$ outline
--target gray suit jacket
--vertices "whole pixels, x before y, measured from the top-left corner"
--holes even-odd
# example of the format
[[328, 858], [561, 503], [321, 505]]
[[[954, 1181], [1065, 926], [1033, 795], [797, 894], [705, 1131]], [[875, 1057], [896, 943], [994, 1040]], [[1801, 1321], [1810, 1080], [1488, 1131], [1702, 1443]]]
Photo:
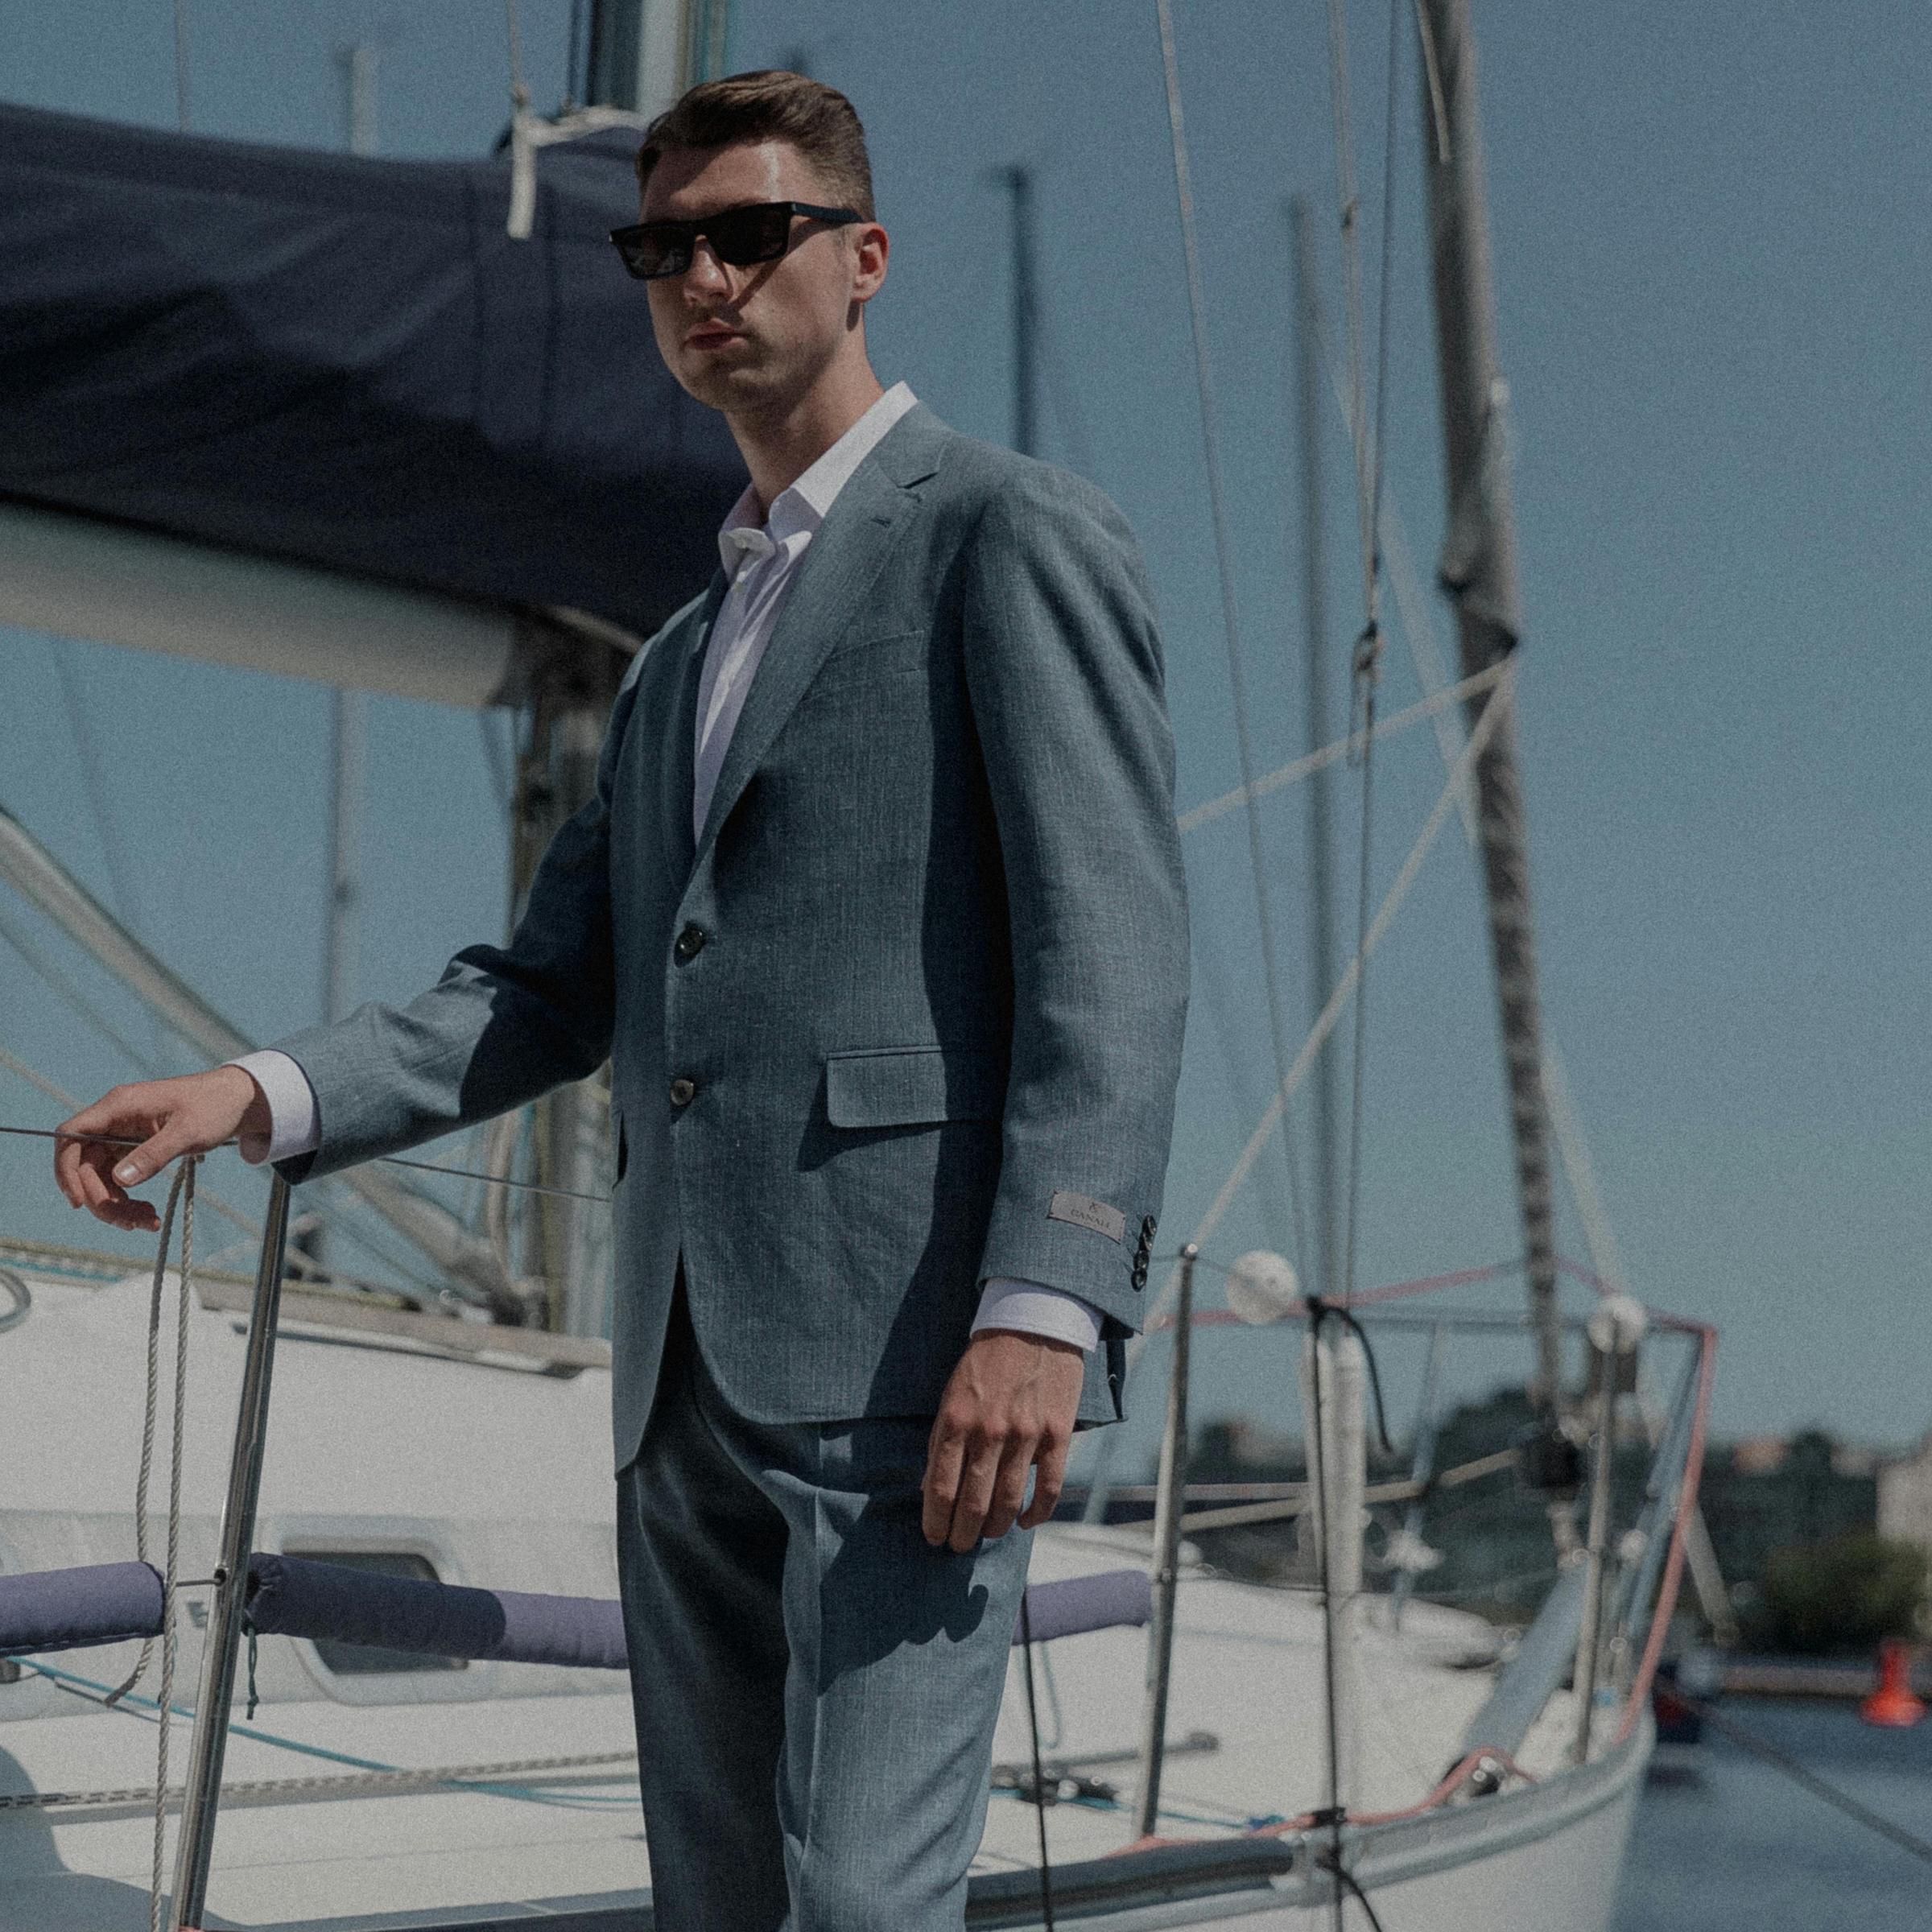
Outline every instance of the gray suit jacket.
[[650, 1411], [680, 1251], [696, 1337], [720, 1389], [752, 1420], [799, 1422], [934, 1413], [989, 1276], [1021, 1277], [1076, 1293], [1103, 1311], [1104, 1346], [1090, 1356], [1082, 1419], [1117, 1418], [1123, 1340], [1138, 1323], [1169, 1149], [1187, 989], [1187, 931], [1159, 640], [1132, 534], [1108, 499], [1075, 477], [956, 433], [921, 406], [898, 422], [847, 482], [804, 557], [735, 730], [700, 839], [691, 834], [695, 704], [704, 645], [725, 580], [677, 613], [639, 654], [613, 708], [593, 799], [555, 837], [509, 947], [469, 948], [407, 1008], [366, 1005], [343, 1022], [279, 1043], [304, 1067], [319, 1099], [320, 1146], [291, 1174], [320, 1175], [480, 1121], [611, 1061], [616, 1123], [614, 1427], [618, 1467], [633, 1457]]

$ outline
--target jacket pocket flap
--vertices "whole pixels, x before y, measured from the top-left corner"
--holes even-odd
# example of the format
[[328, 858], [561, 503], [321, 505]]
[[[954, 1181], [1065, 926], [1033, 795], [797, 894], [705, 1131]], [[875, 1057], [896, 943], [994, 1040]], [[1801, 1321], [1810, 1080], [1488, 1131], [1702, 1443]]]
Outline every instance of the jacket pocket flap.
[[999, 1117], [1004, 1100], [1004, 1079], [999, 1059], [989, 1051], [930, 1046], [844, 1051], [826, 1056], [828, 1121], [834, 1127], [872, 1128]]

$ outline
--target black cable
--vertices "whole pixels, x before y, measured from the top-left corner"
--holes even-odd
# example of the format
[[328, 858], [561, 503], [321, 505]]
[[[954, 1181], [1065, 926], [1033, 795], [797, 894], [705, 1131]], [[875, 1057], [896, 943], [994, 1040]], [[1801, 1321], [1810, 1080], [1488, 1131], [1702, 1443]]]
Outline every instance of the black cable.
[[1338, 1851], [1327, 1857], [1317, 1860], [1318, 1868], [1331, 1872], [1358, 1902], [1367, 1916], [1373, 1932], [1385, 1931], [1366, 1893], [1355, 1877], [1340, 1861]]
[[1313, 1332], [1318, 1335], [1323, 1319], [1331, 1317], [1340, 1321], [1356, 1335], [1363, 1348], [1375, 1406], [1377, 1434], [1384, 1455], [1391, 1455], [1394, 1453], [1387, 1426], [1384, 1400], [1373, 1348], [1365, 1328], [1348, 1307], [1312, 1293], [1303, 1297]]
[[1045, 1814], [1046, 1801], [1043, 1775], [1036, 1702], [1030, 1609], [1024, 1586], [1019, 1609], [1031, 1752], [1034, 1788], [1040, 1858], [1040, 1890], [1044, 1932], [1055, 1932], [1051, 1868]]

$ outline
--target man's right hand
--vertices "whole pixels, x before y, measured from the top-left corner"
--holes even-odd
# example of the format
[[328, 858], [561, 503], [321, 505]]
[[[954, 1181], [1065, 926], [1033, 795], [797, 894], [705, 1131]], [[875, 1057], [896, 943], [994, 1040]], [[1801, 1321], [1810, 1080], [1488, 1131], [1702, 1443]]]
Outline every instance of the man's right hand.
[[252, 1076], [239, 1067], [226, 1066], [193, 1075], [119, 1086], [62, 1125], [55, 1154], [56, 1181], [71, 1207], [85, 1208], [103, 1223], [126, 1229], [155, 1231], [160, 1224], [154, 1206], [131, 1198], [127, 1189], [141, 1185], [180, 1156], [204, 1153], [237, 1137], [267, 1137], [270, 1126], [268, 1102]]

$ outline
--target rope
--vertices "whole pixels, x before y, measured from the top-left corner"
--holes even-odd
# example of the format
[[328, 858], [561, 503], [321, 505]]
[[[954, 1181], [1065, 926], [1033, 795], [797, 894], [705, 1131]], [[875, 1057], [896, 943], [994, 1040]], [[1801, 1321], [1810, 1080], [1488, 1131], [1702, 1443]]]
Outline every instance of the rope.
[[[1205, 302], [1170, 0], [1156, 0], [1175, 182], [1184, 256], [1203, 443], [1225, 643], [1247, 818], [1250, 862], [1256, 901], [1271, 1042], [1278, 1091], [1287, 1084], [1287, 1057], [1283, 1034], [1278, 973], [1259, 817], [1253, 795], [1255, 774], [1219, 454], [1217, 420], [1208, 357]], [[1298, 1274], [1307, 1278], [1302, 1185], [1290, 1124], [1283, 1115], [1282, 1153], [1289, 1182], [1292, 1244]]]
[[[180, 1192], [182, 1206], [182, 1251], [178, 1277], [176, 1347], [171, 1418], [170, 1476], [163, 1604], [162, 1657], [151, 1885], [151, 1932], [162, 1932], [163, 1876], [170, 1732], [168, 1714], [171, 1708], [178, 1656], [177, 1600], [181, 1495], [185, 1420], [184, 1399], [193, 1253], [193, 1212], [197, 1161], [192, 1158], [181, 1162], [172, 1191]], [[167, 1248], [164, 1232], [157, 1266], [157, 1289]]]
[[[171, 1715], [178, 1648], [176, 1612], [189, 1308], [192, 1287], [196, 1159], [190, 1158], [177, 1168], [163, 1211], [152, 1282], [147, 1345], [143, 1426], [136, 1486], [134, 1515], [137, 1561], [147, 1563], [147, 1503], [157, 1419], [160, 1320], [166, 1270], [177, 1208], [181, 1212], [182, 1249], [178, 1286], [174, 1377], [171, 1414], [170, 1468], [160, 1640], [162, 1657], [150, 1896], [150, 1932], [161, 1932]], [[110, 1707], [120, 1703], [139, 1683], [151, 1660], [155, 1639], [144, 1638], [131, 1673], [101, 1700]]]
[[[188, 1164], [176, 1173], [166, 1201], [152, 1278], [147, 1342], [143, 1422], [134, 1512], [137, 1562], [148, 1563], [147, 1501], [157, 1418], [159, 1379], [159, 1338], [166, 1264], [171, 1241], [172, 1228]], [[131, 1673], [104, 1701], [111, 1706], [136, 1687], [147, 1671], [155, 1639], [144, 1638]]]

